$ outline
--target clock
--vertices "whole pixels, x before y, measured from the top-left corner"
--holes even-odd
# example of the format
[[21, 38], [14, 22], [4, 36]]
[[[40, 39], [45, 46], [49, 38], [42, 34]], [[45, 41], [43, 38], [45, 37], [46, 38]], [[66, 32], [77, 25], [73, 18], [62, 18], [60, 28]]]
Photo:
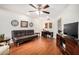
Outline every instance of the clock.
[[12, 26], [18, 26], [19, 24], [20, 23], [16, 20], [12, 20], [11, 23]]

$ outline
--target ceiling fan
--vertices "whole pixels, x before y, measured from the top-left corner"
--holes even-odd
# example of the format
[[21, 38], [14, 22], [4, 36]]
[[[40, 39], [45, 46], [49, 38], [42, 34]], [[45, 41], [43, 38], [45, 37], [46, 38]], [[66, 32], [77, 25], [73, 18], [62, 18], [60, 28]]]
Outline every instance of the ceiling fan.
[[40, 16], [41, 12], [42, 13], [50, 14], [51, 13], [45, 10], [50, 6], [48, 4], [44, 5], [40, 4], [35, 5], [31, 4], [29, 4], [30, 6], [36, 9], [37, 10], [29, 11], [30, 12], [38, 12]]

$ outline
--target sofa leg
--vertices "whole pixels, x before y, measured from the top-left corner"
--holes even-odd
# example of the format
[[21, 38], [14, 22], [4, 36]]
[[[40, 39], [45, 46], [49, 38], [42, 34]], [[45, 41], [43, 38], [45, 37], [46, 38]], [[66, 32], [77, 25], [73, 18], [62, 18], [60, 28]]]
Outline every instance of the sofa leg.
[[19, 43], [14, 43], [14, 46], [19, 46]]
[[21, 44], [17, 43], [17, 47], [18, 46]]

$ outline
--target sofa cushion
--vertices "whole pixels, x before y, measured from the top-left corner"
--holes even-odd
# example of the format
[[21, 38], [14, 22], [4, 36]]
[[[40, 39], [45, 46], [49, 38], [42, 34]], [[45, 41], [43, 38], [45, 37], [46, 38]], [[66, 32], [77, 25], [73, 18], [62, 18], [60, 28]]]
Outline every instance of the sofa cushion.
[[19, 37], [23, 36], [32, 35], [34, 34], [34, 30], [13, 30], [12, 33], [12, 37]]
[[31, 37], [37, 36], [39, 35], [35, 34], [33, 35], [23, 36], [19, 37], [15, 37], [15, 40], [23, 39]]

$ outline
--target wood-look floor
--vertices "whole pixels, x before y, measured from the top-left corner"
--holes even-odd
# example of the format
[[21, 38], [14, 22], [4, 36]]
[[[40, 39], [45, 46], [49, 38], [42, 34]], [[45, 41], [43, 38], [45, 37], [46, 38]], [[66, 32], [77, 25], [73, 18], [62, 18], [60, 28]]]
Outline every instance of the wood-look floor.
[[10, 54], [13, 55], [61, 55], [62, 54], [56, 45], [56, 40], [54, 39], [45, 38], [41, 37], [43, 38], [36, 38], [32, 41], [24, 43], [19, 46], [14, 46], [10, 48]]

